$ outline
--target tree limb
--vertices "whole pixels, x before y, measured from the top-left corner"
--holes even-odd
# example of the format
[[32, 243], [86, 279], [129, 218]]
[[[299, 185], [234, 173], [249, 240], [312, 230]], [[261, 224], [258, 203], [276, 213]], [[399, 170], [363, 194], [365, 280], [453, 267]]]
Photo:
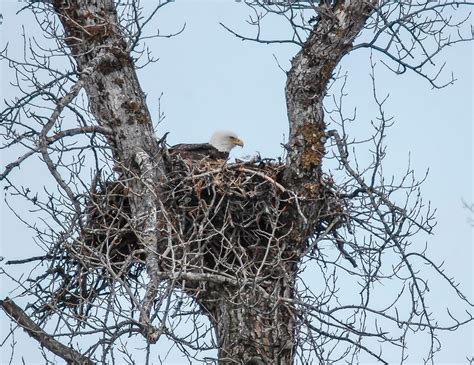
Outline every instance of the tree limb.
[[32, 320], [28, 316], [14, 301], [7, 297], [3, 300], [0, 300], [0, 305], [8, 316], [11, 318], [28, 333], [28, 335], [36, 340], [44, 347], [63, 359], [69, 364], [78, 365], [94, 365], [95, 363], [91, 360], [73, 349], [62, 344], [49, 335], [44, 331]]

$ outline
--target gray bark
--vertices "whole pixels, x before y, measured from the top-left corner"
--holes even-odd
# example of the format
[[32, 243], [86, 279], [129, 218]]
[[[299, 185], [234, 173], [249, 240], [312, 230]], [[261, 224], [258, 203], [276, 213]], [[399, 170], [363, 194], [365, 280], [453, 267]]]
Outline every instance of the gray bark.
[[[268, 364], [283, 365], [293, 363], [295, 343], [295, 328], [294, 307], [290, 304], [294, 290], [295, 277], [291, 276], [296, 272], [292, 261], [284, 261], [276, 271], [280, 274], [266, 276], [265, 284], [259, 285], [217, 287], [201, 302], [210, 314], [215, 327], [219, 347], [218, 358], [221, 365], [239, 364], [254, 365]], [[288, 298], [288, 302], [283, 300]]]
[[289, 72], [286, 87], [286, 96], [289, 124], [288, 161], [290, 168], [287, 175], [287, 181], [308, 197], [317, 195], [319, 188], [319, 180], [321, 173], [321, 160], [324, 154], [324, 146], [326, 139], [323, 106], [323, 100], [326, 93], [326, 88], [335, 68], [344, 55], [351, 49], [354, 39], [362, 29], [367, 19], [374, 12], [377, 0], [355, 0], [353, 1], [338, 1], [334, 7], [320, 6], [320, 17], [313, 30], [302, 48], [292, 61], [292, 66]]
[[99, 125], [109, 128], [112, 132], [108, 140], [112, 148], [117, 172], [127, 177], [133, 223], [140, 242], [146, 251], [146, 263], [150, 281], [140, 314], [140, 320], [145, 334], [150, 342], [156, 342], [156, 331], [148, 321], [151, 303], [155, 296], [158, 279], [157, 231], [156, 227], [159, 184], [152, 183], [162, 181], [163, 163], [160, 158], [154, 157], [153, 164], [149, 156], [158, 156], [151, 118], [146, 103], [144, 94], [139, 85], [134, 65], [119, 27], [115, 6], [113, 0], [83, 0], [73, 1], [55, 0], [53, 4], [65, 30], [64, 39], [72, 54], [83, 79], [91, 110]]

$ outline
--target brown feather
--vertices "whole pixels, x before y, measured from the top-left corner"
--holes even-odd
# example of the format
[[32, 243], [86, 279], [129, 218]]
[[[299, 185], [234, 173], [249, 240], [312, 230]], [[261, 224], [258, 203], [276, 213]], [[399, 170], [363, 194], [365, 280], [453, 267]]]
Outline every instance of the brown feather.
[[230, 156], [228, 152], [223, 152], [218, 150], [209, 143], [201, 143], [199, 144], [180, 144], [172, 146], [169, 150], [171, 154], [176, 155], [180, 155], [184, 159], [199, 160], [207, 158], [212, 159], [226, 159]]

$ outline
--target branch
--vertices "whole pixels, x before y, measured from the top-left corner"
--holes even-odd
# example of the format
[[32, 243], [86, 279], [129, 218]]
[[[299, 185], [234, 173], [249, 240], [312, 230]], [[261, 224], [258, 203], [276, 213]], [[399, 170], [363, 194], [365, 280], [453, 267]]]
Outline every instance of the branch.
[[47, 134], [53, 127], [58, 120], [63, 110], [78, 94], [82, 88], [84, 83], [83, 79], [80, 79], [74, 84], [66, 95], [58, 101], [56, 106], [48, 122], [43, 128], [39, 136], [38, 150], [40, 151], [44, 161], [46, 164], [51, 174], [66, 193], [73, 204], [77, 214], [80, 214], [81, 210], [80, 205], [75, 195], [69, 186], [60, 174], [51, 158], [47, 149], [48, 143], [48, 139]]
[[363, 28], [367, 20], [374, 11], [377, 1], [373, 0], [367, 1], [358, 0], [350, 2], [338, 2], [334, 8], [325, 8], [325, 12], [320, 12], [320, 19], [312, 30], [301, 51], [293, 58], [286, 85], [286, 98], [290, 128], [288, 146], [288, 163], [290, 168], [286, 172], [285, 180], [294, 183], [300, 191], [298, 193], [309, 196], [314, 195], [317, 190], [317, 183], [321, 175], [321, 165], [324, 154], [325, 134], [325, 129], [323, 103], [327, 88], [335, 68], [351, 48], [354, 40]]
[[11, 318], [28, 333], [28, 335], [36, 340], [44, 347], [63, 359], [69, 364], [86, 365], [94, 365], [95, 363], [87, 357], [84, 356], [75, 350], [62, 344], [46, 333], [33, 321], [27, 315], [14, 301], [7, 297], [4, 300], [0, 300], [0, 305], [7, 314]]
[[304, 45], [300, 42], [293, 40], [266, 40], [260, 39], [258, 35], [256, 38], [252, 37], [247, 37], [240, 34], [227, 27], [227, 26], [220, 22], [219, 24], [226, 30], [238, 38], [243, 41], [254, 41], [259, 43], [268, 44], [286, 44], [288, 43], [297, 45], [301, 47]]
[[[84, 127], [74, 128], [62, 131], [61, 131], [50, 137], [46, 137], [46, 142], [48, 146], [58, 141], [67, 136], [72, 136], [80, 134], [95, 133], [100, 133], [106, 135], [110, 135], [111, 131], [109, 128], [100, 126], [86, 126]], [[19, 167], [22, 163], [24, 161], [36, 153], [40, 151], [39, 147], [32, 149], [12, 162], [5, 166], [4, 172], [0, 174], [0, 181], [6, 178], [9, 174], [15, 167]]]

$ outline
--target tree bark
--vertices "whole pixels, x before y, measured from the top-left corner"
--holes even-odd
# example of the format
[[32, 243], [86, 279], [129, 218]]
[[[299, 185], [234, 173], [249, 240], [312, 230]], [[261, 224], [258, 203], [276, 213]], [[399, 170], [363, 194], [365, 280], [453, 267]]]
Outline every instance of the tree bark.
[[311, 33], [301, 49], [292, 61], [292, 66], [288, 74], [286, 89], [287, 112], [289, 121], [289, 133], [287, 165], [284, 178], [286, 184], [301, 198], [299, 210], [292, 220], [295, 224], [288, 244], [296, 246], [300, 256], [304, 254], [307, 240], [314, 231], [324, 199], [320, 198], [326, 193], [321, 180], [322, 170], [322, 159], [325, 153], [325, 145], [327, 138], [323, 104], [327, 86], [337, 65], [343, 57], [351, 50], [354, 40], [363, 28], [367, 20], [376, 10], [377, 0], [336, 1], [331, 5], [320, 2], [317, 21]]
[[312, 197], [318, 194], [321, 175], [321, 165], [326, 139], [323, 104], [327, 86], [335, 68], [342, 58], [351, 48], [354, 40], [363, 28], [367, 20], [375, 10], [377, 0], [337, 1], [335, 6], [324, 5], [322, 1], [319, 10], [319, 18], [303, 47], [297, 55], [293, 58], [286, 85], [286, 97], [289, 125], [288, 160], [289, 167], [286, 178], [289, 184], [295, 188], [306, 197]]
[[240, 286], [221, 286], [214, 288], [206, 298], [200, 301], [211, 315], [210, 317], [215, 327], [218, 346], [219, 365], [243, 364], [248, 365], [287, 365], [293, 363], [295, 344], [295, 323], [294, 308], [291, 302], [293, 298], [296, 272], [293, 261], [289, 260], [281, 263], [279, 267], [274, 269], [271, 275], [265, 275], [266, 280], [261, 284], [254, 283]]
[[133, 62], [130, 56], [127, 44], [120, 30], [115, 6], [113, 0], [53, 0], [53, 6], [63, 25], [65, 33], [64, 40], [74, 57], [88, 97], [90, 108], [99, 125], [110, 128], [112, 132], [108, 140], [112, 148], [116, 170], [127, 179], [128, 189], [134, 228], [140, 243], [146, 252], [146, 265], [150, 280], [140, 311], [140, 322], [149, 341], [155, 343], [157, 334], [149, 322], [149, 316], [151, 304], [156, 294], [156, 290], [159, 280], [157, 273], [159, 264], [157, 251], [158, 233], [156, 227], [158, 213], [157, 206], [159, 186], [164, 169], [158, 150], [153, 130], [152, 121], [146, 103], [144, 94], [140, 87]]

